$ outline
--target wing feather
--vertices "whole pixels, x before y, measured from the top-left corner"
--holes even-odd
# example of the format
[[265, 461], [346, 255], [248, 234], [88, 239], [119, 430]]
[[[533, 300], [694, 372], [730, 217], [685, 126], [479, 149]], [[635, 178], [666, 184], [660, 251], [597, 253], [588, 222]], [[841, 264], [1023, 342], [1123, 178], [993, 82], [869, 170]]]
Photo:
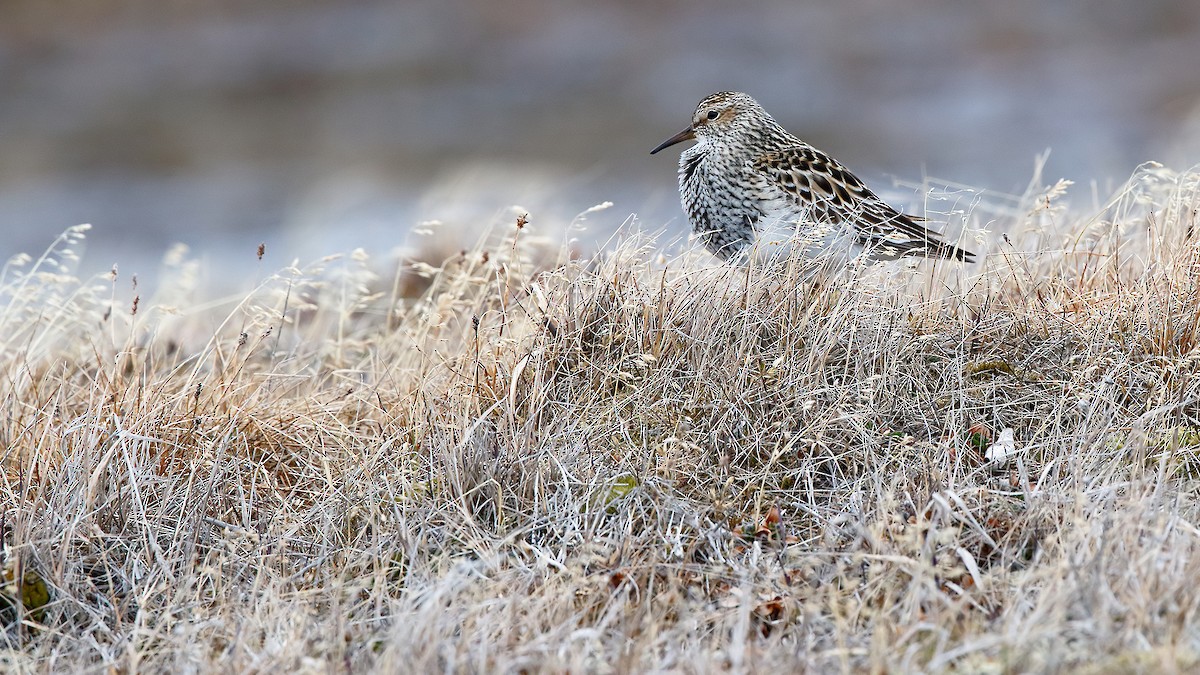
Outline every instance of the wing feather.
[[923, 218], [906, 215], [887, 204], [835, 159], [808, 145], [799, 145], [763, 154], [754, 163], [753, 168], [782, 193], [798, 211], [808, 213], [816, 220], [831, 223], [850, 223], [858, 240], [863, 244], [889, 257], [914, 255], [972, 261], [975, 255], [946, 242], [937, 233], [918, 223]]

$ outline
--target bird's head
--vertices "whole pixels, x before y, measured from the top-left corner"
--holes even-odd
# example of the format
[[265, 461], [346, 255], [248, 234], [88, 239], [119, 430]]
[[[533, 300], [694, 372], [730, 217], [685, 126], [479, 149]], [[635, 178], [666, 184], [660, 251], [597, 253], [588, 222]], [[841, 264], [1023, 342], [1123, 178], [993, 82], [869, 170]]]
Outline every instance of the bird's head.
[[772, 119], [751, 96], [738, 92], [718, 92], [702, 99], [695, 110], [689, 127], [667, 140], [650, 152], [654, 154], [668, 147], [687, 140], [696, 140], [718, 144], [735, 140], [747, 132]]

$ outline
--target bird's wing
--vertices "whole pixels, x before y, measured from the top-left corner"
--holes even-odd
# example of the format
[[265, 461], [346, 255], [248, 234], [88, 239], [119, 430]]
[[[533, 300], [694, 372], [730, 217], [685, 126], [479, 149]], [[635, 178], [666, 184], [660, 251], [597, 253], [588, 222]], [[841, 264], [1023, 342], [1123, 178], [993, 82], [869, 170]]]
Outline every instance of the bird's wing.
[[849, 223], [861, 243], [889, 256], [918, 255], [971, 260], [972, 254], [945, 242], [934, 232], [916, 222], [923, 219], [901, 213], [882, 200], [859, 179], [836, 160], [809, 145], [799, 145], [763, 154], [756, 159], [753, 168], [773, 186], [782, 192], [793, 207], [817, 221]]

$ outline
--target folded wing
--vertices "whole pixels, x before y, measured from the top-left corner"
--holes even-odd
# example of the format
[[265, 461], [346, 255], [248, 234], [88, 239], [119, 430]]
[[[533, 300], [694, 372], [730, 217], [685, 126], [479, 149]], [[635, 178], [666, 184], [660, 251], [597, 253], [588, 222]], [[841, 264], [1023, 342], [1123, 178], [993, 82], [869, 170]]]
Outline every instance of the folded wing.
[[783, 194], [793, 207], [818, 222], [850, 224], [858, 240], [878, 257], [891, 258], [912, 255], [974, 262], [974, 254], [944, 241], [939, 235], [915, 221], [922, 219], [901, 213], [882, 200], [836, 160], [809, 145], [799, 145], [761, 155], [754, 163], [754, 169]]

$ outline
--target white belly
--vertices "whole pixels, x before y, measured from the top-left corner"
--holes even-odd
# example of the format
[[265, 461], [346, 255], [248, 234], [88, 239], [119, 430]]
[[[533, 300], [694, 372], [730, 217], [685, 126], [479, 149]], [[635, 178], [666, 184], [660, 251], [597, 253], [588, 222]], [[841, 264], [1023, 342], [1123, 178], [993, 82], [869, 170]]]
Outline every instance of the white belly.
[[846, 223], [834, 223], [814, 222], [807, 218], [807, 214], [781, 210], [777, 215], [760, 220], [756, 228], [755, 244], [752, 248], [752, 256], [758, 262], [776, 262], [792, 258], [802, 259], [807, 262], [816, 262], [842, 265], [862, 254], [866, 249], [855, 237], [851, 226]]

